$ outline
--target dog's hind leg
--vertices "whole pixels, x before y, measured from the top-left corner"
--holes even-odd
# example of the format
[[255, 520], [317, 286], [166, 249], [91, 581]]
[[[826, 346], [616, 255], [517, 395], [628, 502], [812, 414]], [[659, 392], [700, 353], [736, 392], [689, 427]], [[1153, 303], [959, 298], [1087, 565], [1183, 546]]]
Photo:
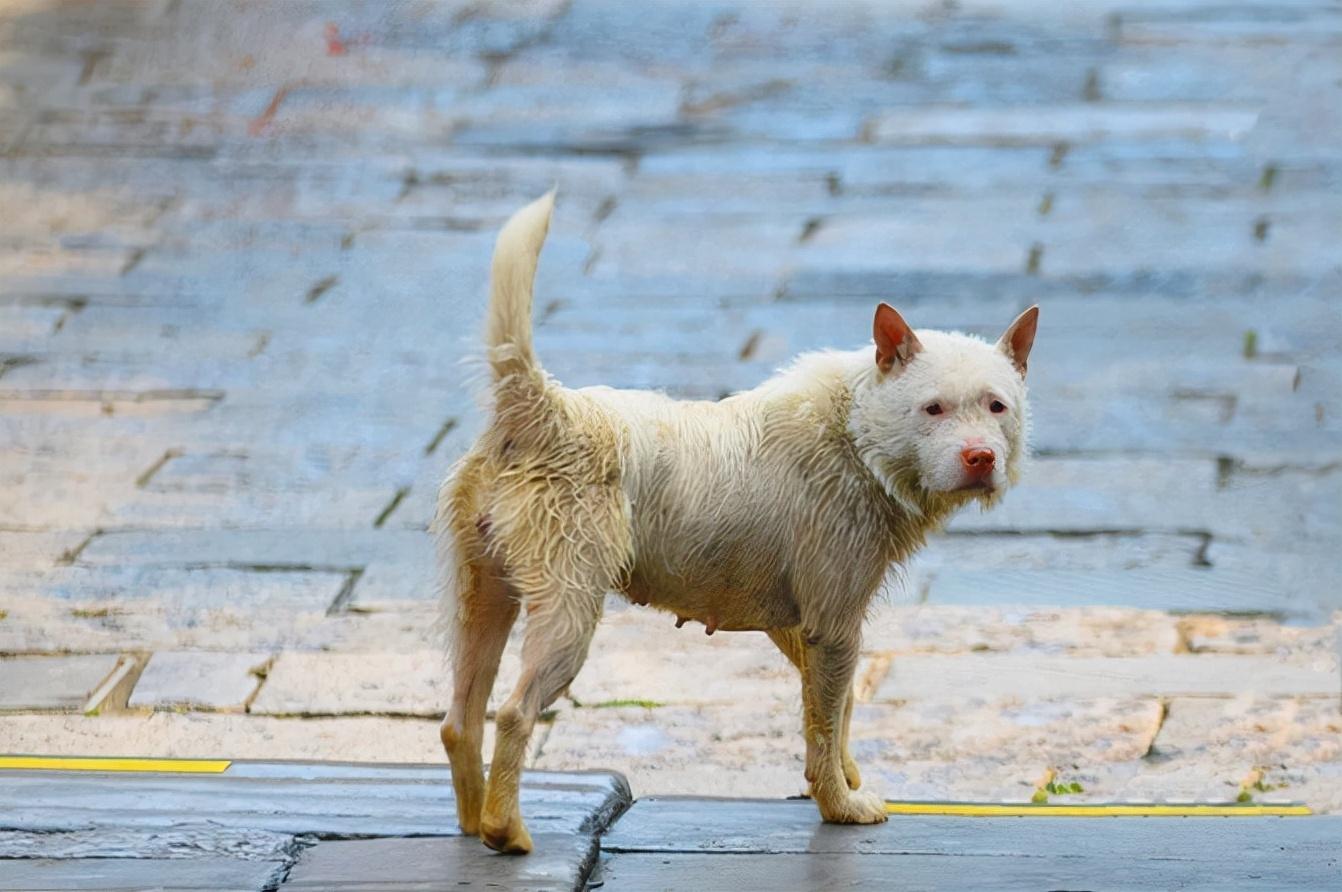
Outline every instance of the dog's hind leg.
[[496, 713], [496, 741], [479, 832], [486, 845], [500, 852], [521, 854], [531, 851], [532, 841], [522, 819], [519, 806], [519, 785], [531, 734], [538, 716], [565, 690], [582, 667], [601, 611], [605, 589], [596, 586], [588, 590], [563, 589], [540, 601], [529, 602], [523, 646], [521, 675], [514, 692]]
[[455, 643], [452, 654], [454, 688], [452, 704], [440, 728], [440, 736], [450, 762], [460, 828], [467, 834], [478, 835], [485, 790], [482, 757], [483, 730], [488, 699], [494, 683], [503, 650], [519, 610], [518, 602], [493, 565], [474, 563], [463, 568], [460, 574], [457, 616], [448, 620], [459, 626], [451, 631]]
[[[809, 696], [814, 686], [806, 682], [806, 648], [803, 634], [800, 628], [768, 630], [768, 635], [799, 672], [802, 678], [804, 721], [809, 726], [812, 722], [812, 706]], [[849, 789], [857, 790], [861, 785], [861, 774], [850, 752], [849, 737], [853, 707], [853, 697], [850, 685], [843, 714], [841, 752], [843, 772]], [[807, 742], [806, 780], [813, 783], [816, 772], [816, 752], [808, 734]]]

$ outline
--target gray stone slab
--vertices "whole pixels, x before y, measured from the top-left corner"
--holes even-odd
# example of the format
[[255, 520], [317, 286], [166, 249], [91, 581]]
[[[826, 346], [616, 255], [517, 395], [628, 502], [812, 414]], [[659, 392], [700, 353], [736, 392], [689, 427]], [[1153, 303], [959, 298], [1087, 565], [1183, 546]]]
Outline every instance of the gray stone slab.
[[422, 531], [372, 529], [371, 518], [367, 530], [305, 529], [301, 536], [284, 529], [218, 530], [209, 528], [110, 532], [95, 537], [79, 555], [82, 564], [228, 565], [272, 567], [351, 567], [378, 560], [395, 560], [433, 547], [431, 538]]
[[[180, 776], [8, 771], [0, 788], [0, 829], [67, 831], [106, 821], [130, 829], [169, 828], [207, 816], [214, 826], [236, 830], [252, 828], [278, 833], [338, 835], [449, 835], [458, 833], [449, 769], [424, 767], [391, 774], [382, 768], [353, 765], [307, 768], [300, 763], [236, 763], [226, 774]], [[521, 799], [532, 832], [583, 833], [602, 826], [630, 802], [627, 784], [618, 775], [529, 772], [524, 777]]]
[[[897, 211], [887, 207], [866, 215], [836, 215], [829, 218], [798, 252], [802, 263], [814, 267], [830, 266], [850, 272], [866, 270], [898, 271], [932, 269], [953, 269], [959, 272], [1011, 273], [1019, 270], [1032, 242], [1038, 238], [1032, 210], [1038, 199], [1031, 195], [1008, 195], [999, 198], [967, 197], [954, 200], [906, 199]], [[955, 225], [927, 226], [928, 218], [954, 221]]]
[[299, 527], [319, 525], [360, 529], [370, 526], [394, 493], [395, 487], [390, 482], [378, 487], [333, 486], [318, 491], [288, 492], [262, 486], [246, 491], [208, 492], [136, 492], [111, 511], [108, 522], [127, 527], [206, 526], [215, 524], [238, 527], [272, 527], [290, 524]]
[[1118, 606], [1183, 613], [1258, 613], [1278, 616], [1307, 614], [1310, 605], [1301, 602], [1296, 593], [1283, 588], [1278, 577], [1214, 569], [1176, 568], [1120, 570], [1068, 570], [1064, 569], [975, 571], [947, 568], [935, 570], [928, 587], [927, 603], [950, 605], [987, 605]]
[[1030, 855], [955, 857], [919, 854], [854, 856], [818, 854], [780, 854], [734, 856], [622, 854], [609, 857], [599, 868], [603, 890], [697, 890], [729, 892], [788, 889], [903, 890], [951, 890], [985, 888], [1031, 892], [1042, 889], [1101, 889], [1265, 890], [1286, 888], [1323, 891], [1336, 889], [1342, 875], [1334, 858], [1304, 862], [1283, 856], [1266, 863], [1244, 863], [1233, 848], [1218, 849], [1221, 861], [1147, 861], [1141, 851], [1113, 854], [1106, 841], [1106, 854], [1060, 853], [1051, 839], [1044, 835], [1035, 840], [1041, 849]]
[[74, 530], [65, 530], [58, 532], [20, 532], [6, 531], [0, 532], [0, 561], [7, 572], [48, 569], [63, 555], [86, 539], [90, 531]]
[[153, 654], [130, 695], [128, 705], [132, 708], [174, 708], [187, 707], [197, 709], [242, 711], [260, 684], [258, 672], [264, 669], [272, 655], [263, 652], [243, 653], [218, 653], [183, 651], [164, 651]]
[[521, 890], [569, 890], [581, 888], [596, 859], [599, 846], [595, 835], [542, 833], [533, 835], [534, 850], [524, 858], [495, 854], [474, 837], [440, 837], [321, 842], [304, 852], [291, 871], [282, 889], [420, 892], [450, 888], [501, 888]]
[[944, 301], [985, 302], [1005, 299], [1017, 302], [1064, 301], [1095, 293], [1161, 298], [1167, 300], [1192, 300], [1217, 295], [1234, 296], [1290, 290], [1293, 294], [1309, 286], [1311, 279], [1283, 273], [1251, 273], [1242, 270], [1124, 269], [1055, 275], [1044, 269], [1041, 274], [963, 271], [951, 267], [863, 269], [851, 270], [821, 262], [811, 265], [800, 265], [787, 276], [779, 299], [785, 301], [864, 302], [893, 299], [903, 305], [934, 305]]
[[[1061, 454], [1126, 452], [1135, 454], [1209, 457], [1215, 453], [1234, 459], [1260, 459], [1266, 455], [1282, 465], [1307, 465], [1320, 455], [1336, 453], [1338, 434], [1318, 427], [1293, 427], [1290, 439], [1283, 439], [1281, 430], [1244, 428], [1217, 420], [1213, 414], [1226, 400], [1214, 396], [1197, 406], [1195, 401], [1174, 398], [1122, 401], [1096, 400], [1083, 397], [1050, 400], [1048, 413], [1035, 412], [1032, 442], [1037, 451]], [[1212, 523], [1213, 531], [1239, 535], [1256, 523], [1251, 503], [1229, 508], [1225, 499], [1204, 502], [1205, 512], [1199, 516], [1200, 523]], [[1186, 518], [1189, 510], [1176, 503], [1171, 506]], [[1270, 532], [1278, 525], [1258, 523], [1261, 528]], [[1037, 529], [1037, 517], [1029, 526]]]
[[[1210, 458], [1182, 460], [1166, 456], [1159, 458], [1106, 458], [1044, 457], [1028, 463], [1021, 481], [992, 512], [962, 511], [947, 525], [955, 531], [1024, 530], [1088, 532], [1097, 530], [1168, 531], [1222, 529], [1234, 518], [1224, 518], [1231, 506], [1216, 491], [1216, 462]], [[1053, 420], [1062, 426], [1074, 420], [1066, 414], [1070, 407], [1054, 409], [1059, 404], [1050, 398], [1045, 405], [1062, 416]], [[1121, 397], [1105, 402], [1121, 411], [1130, 400]]]
[[1258, 113], [1253, 107], [1204, 103], [1166, 103], [1110, 105], [1078, 104], [1028, 108], [1015, 107], [902, 109], [879, 117], [871, 131], [879, 142], [961, 144], [1051, 145], [1059, 141], [1088, 142], [1109, 139], [1151, 139], [1174, 138], [1220, 140], [1240, 138], [1257, 123]]
[[79, 655], [42, 657], [0, 657], [0, 712], [20, 710], [65, 710], [82, 708], [93, 691], [118, 665], [117, 655]]
[[1342, 818], [1066, 818], [1008, 819], [895, 815], [883, 826], [849, 827], [821, 824], [812, 803], [688, 798], [640, 799], [601, 840], [604, 854], [597, 877], [609, 889], [671, 889], [885, 888], [952, 889], [979, 887], [988, 876], [994, 889], [1068, 888], [1330, 889], [1342, 880], [1342, 861], [1335, 844]]
[[953, 656], [911, 656], [897, 657], [875, 693], [875, 700], [945, 699], [1008, 696], [1037, 699], [1108, 696], [1178, 696], [1233, 697], [1248, 695], [1336, 697], [1340, 686], [1337, 660], [1322, 658], [1306, 661], [1288, 661], [1272, 656], [1247, 655], [1239, 656], [1167, 654], [1116, 658], [1066, 657], [1006, 654], [962, 654]]
[[278, 715], [328, 715], [357, 714], [442, 716], [449, 700], [449, 677], [440, 649], [390, 653], [335, 653], [288, 651], [278, 656], [249, 711], [253, 714]]
[[[423, 603], [435, 603], [439, 596], [439, 573], [436, 554], [428, 550], [416, 561], [377, 562], [368, 566], [355, 585], [352, 603], [363, 609], [376, 609], [379, 604], [390, 602], [419, 601]], [[409, 526], [412, 518], [422, 527], [427, 526], [436, 509], [436, 487], [416, 488], [397, 506], [389, 525]]]
[[[813, 802], [689, 797], [640, 798], [602, 838], [602, 851], [614, 853], [718, 853], [834, 854], [1025, 855], [1051, 850], [1068, 850], [1101, 833], [1112, 850], [1145, 850], [1151, 858], [1199, 858], [1196, 841], [1233, 846], [1248, 859], [1269, 858], [1287, 841], [1292, 849], [1308, 858], [1334, 854], [1332, 842], [1342, 827], [1342, 817], [1324, 817], [1302, 820], [1267, 817], [1213, 818], [1051, 818], [1017, 819], [895, 815], [884, 825], [846, 826], [821, 823]], [[1040, 843], [1047, 838], [1057, 844]]]
[[257, 892], [269, 888], [284, 874], [285, 862], [248, 861], [225, 858], [207, 858], [187, 860], [146, 859], [142, 860], [89, 858], [58, 860], [41, 858], [0, 862], [0, 890], [7, 892], [63, 892], [68, 889], [83, 892], [131, 892], [149, 889], [171, 892], [178, 890], [211, 890], [215, 892]]
[[0, 860], [21, 858], [72, 859], [176, 859], [223, 858], [256, 861], [284, 862], [296, 856], [301, 845], [295, 836], [254, 829], [232, 830], [205, 823], [181, 823], [171, 828], [140, 830], [105, 825], [96, 827], [56, 832], [28, 831], [0, 831]]
[[978, 570], [1038, 570], [1053, 568], [1063, 571], [1124, 571], [1155, 568], [1185, 570], [1204, 546], [1205, 538], [1194, 534], [1137, 534], [1122, 532], [1089, 536], [1060, 536], [1047, 532], [1031, 534], [1022, 529], [998, 534], [978, 533], [941, 535], [930, 538], [926, 547], [909, 562], [928, 577], [935, 571], [972, 573]]
[[236, 566], [157, 566], [129, 562], [112, 566], [62, 566], [46, 573], [35, 589], [46, 597], [69, 602], [93, 601], [104, 602], [154, 603], [177, 611], [236, 609], [326, 610], [349, 580], [350, 567], [313, 565], [299, 561], [288, 563], [241, 563]]

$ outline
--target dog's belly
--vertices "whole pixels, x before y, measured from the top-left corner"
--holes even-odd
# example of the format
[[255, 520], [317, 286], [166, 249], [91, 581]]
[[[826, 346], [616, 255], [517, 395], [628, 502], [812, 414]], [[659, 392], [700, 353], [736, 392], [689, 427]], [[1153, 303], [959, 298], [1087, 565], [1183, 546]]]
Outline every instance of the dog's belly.
[[754, 631], [793, 627], [800, 622], [799, 611], [787, 579], [777, 571], [744, 576], [706, 569], [697, 574], [669, 574], [636, 567], [622, 593], [635, 604], [648, 605], [677, 615], [677, 626], [688, 620], [702, 623], [710, 634], [715, 631]]

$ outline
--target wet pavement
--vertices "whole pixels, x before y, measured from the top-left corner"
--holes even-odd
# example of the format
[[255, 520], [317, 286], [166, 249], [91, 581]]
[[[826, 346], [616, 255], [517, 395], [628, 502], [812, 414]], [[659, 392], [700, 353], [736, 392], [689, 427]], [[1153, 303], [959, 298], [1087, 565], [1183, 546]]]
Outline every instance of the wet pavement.
[[[649, 387], [706, 399], [753, 385], [800, 350], [863, 343], [875, 300], [892, 301], [915, 326], [958, 328], [992, 337], [1028, 303], [1043, 307], [1030, 373], [1036, 457], [1021, 487], [994, 513], [960, 515], [910, 566], [870, 617], [857, 685], [853, 745], [869, 786], [890, 798], [1030, 801], [1297, 799], [1323, 812], [1342, 809], [1338, 636], [1342, 612], [1342, 15], [1334, 4], [873, 2], [431, 3], [29, 2], [0, 8], [0, 752], [433, 763], [447, 687], [434, 634], [434, 557], [426, 529], [437, 483], [480, 426], [478, 340], [493, 233], [510, 212], [557, 183], [560, 202], [538, 281], [536, 344], [545, 365], [565, 383]], [[670, 619], [612, 604], [583, 674], [538, 730], [530, 764], [541, 770], [607, 768], [627, 774], [634, 793], [782, 797], [802, 792], [797, 680], [766, 639], [676, 632]], [[500, 686], [516, 677], [515, 646], [505, 659]]]
[[638, 801], [601, 841], [603, 852], [596, 878], [607, 890], [738, 889], [1058, 889], [1329, 889], [1342, 880], [1342, 858], [1333, 850], [1342, 819], [1250, 818], [1005, 818], [898, 816], [877, 827], [840, 827], [816, 823], [811, 803], [675, 799]]
[[[598, 852], [597, 834], [627, 807], [631, 798], [624, 779], [607, 773], [527, 773], [521, 793], [537, 846], [533, 857], [498, 857], [475, 839], [452, 835], [455, 811], [449, 772], [443, 767], [353, 765], [333, 763], [239, 762], [190, 773], [123, 771], [1, 770], [0, 890], [208, 889], [213, 890], [329, 889], [406, 890], [454, 887], [566, 890], [584, 887]], [[178, 765], [183, 772], [200, 766]]]
[[455, 815], [449, 776], [444, 767], [262, 762], [228, 764], [123, 765], [116, 771], [5, 768], [1, 766], [0, 890], [273, 890], [330, 889], [387, 892], [455, 888], [651, 890], [880, 889], [951, 889], [983, 885], [1006, 889], [1071, 888], [1334, 889], [1342, 879], [1342, 858], [1335, 844], [1342, 822], [1339, 817], [982, 817], [900, 814], [881, 826], [851, 827], [821, 824], [812, 802], [651, 797], [631, 804], [625, 779], [608, 773], [527, 773], [522, 798], [537, 847], [530, 856], [503, 856], [448, 830]]

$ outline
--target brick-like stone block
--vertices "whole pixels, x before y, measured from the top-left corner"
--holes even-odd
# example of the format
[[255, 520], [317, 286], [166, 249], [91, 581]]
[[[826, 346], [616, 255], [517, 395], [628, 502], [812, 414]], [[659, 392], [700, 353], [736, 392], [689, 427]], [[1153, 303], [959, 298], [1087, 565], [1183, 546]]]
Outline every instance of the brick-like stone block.
[[0, 657], [0, 712], [26, 710], [66, 710], [83, 708], [93, 690], [118, 666], [118, 657], [114, 655], [75, 655], [67, 656]]
[[432, 716], [442, 714], [446, 707], [449, 685], [442, 655], [428, 651], [409, 653], [350, 654], [286, 652], [277, 657], [250, 711], [260, 715], [322, 715], [367, 714]]
[[185, 567], [130, 563], [116, 566], [61, 566], [47, 573], [39, 590], [44, 595], [69, 602], [113, 602], [120, 605], [157, 604], [176, 611], [268, 609], [311, 610], [325, 611], [348, 580], [348, 572], [339, 566], [311, 568], [302, 564], [270, 566], [216, 567]]
[[262, 652], [242, 653], [219, 653], [180, 651], [154, 652], [127, 702], [131, 708], [176, 709], [184, 708], [219, 711], [242, 711], [256, 690], [270, 655]]
[[[372, 714], [376, 715], [442, 717], [449, 703], [451, 692], [451, 676], [443, 650], [421, 650], [400, 652], [363, 653], [287, 652], [278, 655], [249, 711], [254, 714], [309, 716]], [[510, 693], [518, 675], [517, 640], [505, 653], [489, 705], [493, 708]]]
[[869, 652], [894, 652], [895, 661], [909, 654], [956, 654], [974, 652], [1015, 653], [1101, 657], [1126, 657], [1176, 652], [1181, 642], [1175, 619], [1160, 611], [1097, 607], [1071, 608], [1045, 607], [973, 607], [932, 604], [894, 605], [881, 603], [871, 609], [864, 627], [863, 648]]
[[1301, 602], [1268, 574], [1254, 574], [1214, 568], [1185, 567], [1177, 568], [1139, 568], [1128, 570], [1069, 570], [1058, 568], [1034, 570], [946, 568], [933, 573], [928, 590], [928, 602], [939, 605], [1054, 605], [1079, 608], [1089, 605], [1135, 608], [1146, 611], [1167, 611], [1181, 613], [1304, 613], [1312, 606]]
[[90, 536], [88, 532], [76, 529], [51, 532], [26, 532], [0, 531], [0, 566], [5, 574], [45, 570], [54, 566], [62, 557], [71, 553]]
[[1242, 695], [1336, 697], [1339, 688], [1337, 660], [1328, 658], [1297, 662], [1261, 656], [1162, 655], [1123, 658], [1059, 657], [1006, 654], [970, 654], [966, 655], [913, 656], [895, 659], [885, 680], [877, 688], [875, 699], [900, 701], [917, 698], [947, 700], [1014, 696], [1026, 699], [1089, 697], [1181, 696], [1230, 698]]
[[[150, 715], [106, 715], [95, 717], [63, 715], [8, 715], [0, 724], [0, 751], [75, 756], [123, 756], [130, 753], [146, 757], [179, 758], [287, 759], [445, 764], [437, 720], [381, 717], [335, 717], [317, 721], [237, 714], [156, 712]], [[493, 724], [488, 723], [485, 732], [485, 751], [492, 750]]]
[[898, 143], [1026, 145], [1050, 145], [1062, 141], [1083, 142], [1124, 139], [1149, 140], [1166, 138], [1205, 139], [1241, 136], [1257, 124], [1258, 112], [1246, 107], [1206, 103], [1160, 104], [1107, 105], [1079, 104], [1024, 108], [1016, 107], [970, 108], [936, 107], [920, 110], [903, 109], [878, 117], [870, 129], [877, 142]]

